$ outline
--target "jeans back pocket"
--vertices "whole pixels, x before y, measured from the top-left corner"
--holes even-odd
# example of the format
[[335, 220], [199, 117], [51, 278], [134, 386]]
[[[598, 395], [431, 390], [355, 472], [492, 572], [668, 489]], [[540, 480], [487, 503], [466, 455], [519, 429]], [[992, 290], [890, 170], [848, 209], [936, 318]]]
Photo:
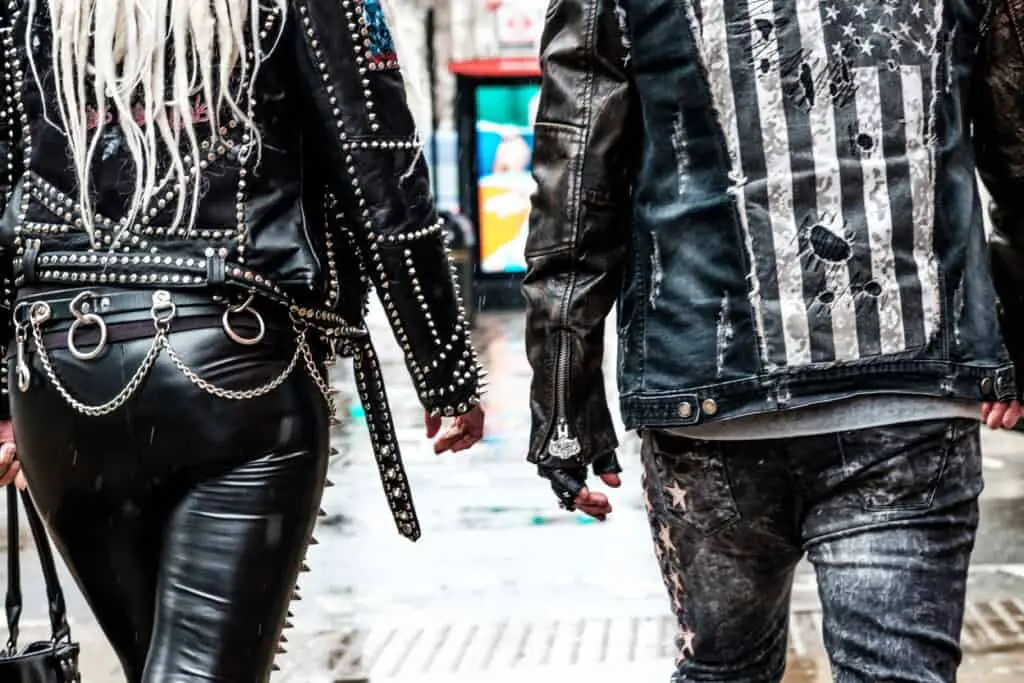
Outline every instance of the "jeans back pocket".
[[649, 431], [644, 434], [642, 454], [645, 470], [645, 489], [653, 513], [689, 527], [706, 536], [712, 535], [736, 523], [741, 517], [734, 497], [721, 447], [717, 442], [697, 440], [657, 431]]

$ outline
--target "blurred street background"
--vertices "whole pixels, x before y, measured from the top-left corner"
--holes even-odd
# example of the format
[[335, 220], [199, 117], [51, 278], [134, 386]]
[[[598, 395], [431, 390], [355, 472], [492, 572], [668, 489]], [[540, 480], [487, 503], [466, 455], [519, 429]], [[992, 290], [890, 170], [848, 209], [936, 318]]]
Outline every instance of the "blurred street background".
[[[393, 24], [415, 112], [431, 165], [439, 206], [451, 213], [453, 244], [477, 319], [477, 342], [490, 373], [487, 439], [469, 453], [435, 457], [423, 432], [421, 410], [383, 316], [374, 308], [371, 324], [381, 357], [424, 535], [415, 545], [397, 535], [382, 494], [349, 368], [340, 363], [332, 380], [341, 391], [335, 457], [316, 539], [307, 559], [312, 571], [304, 575], [274, 683], [464, 683], [667, 682], [672, 669], [674, 633], [641, 504], [637, 441], [622, 434], [623, 489], [612, 494], [615, 513], [603, 524], [559, 510], [547, 485], [526, 462], [529, 370], [525, 357], [518, 290], [523, 268], [522, 243], [532, 188], [529, 161], [539, 76], [536, 52], [547, 0], [400, 0]], [[1024, 675], [1024, 438], [1016, 433], [984, 433], [986, 488], [963, 641], [966, 654], [961, 680], [970, 683], [1020, 683]], [[802, 565], [794, 592], [790, 668], [784, 683], [824, 683], [832, 679], [819, 642], [820, 614], [812, 572]], [[65, 571], [73, 634], [81, 643], [84, 683], [121, 683], [118, 665]], [[44, 636], [45, 594], [31, 557], [25, 557], [26, 636]]]
[[[413, 545], [396, 534], [380, 487], [357, 401], [353, 402], [349, 369], [339, 365], [334, 379], [343, 396], [339, 413], [349, 416], [335, 434], [336, 456], [323, 506], [328, 515], [321, 520], [308, 556], [311, 571], [300, 578], [300, 593], [275, 680], [290, 683], [344, 683], [368, 680], [374, 683], [565, 682], [667, 681], [672, 669], [674, 628], [669, 617], [640, 500], [636, 440], [623, 434], [624, 488], [612, 495], [616, 511], [604, 525], [558, 509], [548, 487], [524, 461], [528, 424], [528, 366], [524, 357], [521, 313], [486, 312], [478, 320], [477, 340], [493, 379], [487, 400], [488, 434], [484, 443], [464, 455], [435, 457], [423, 433], [421, 411], [383, 317], [374, 311], [372, 326], [379, 347], [423, 530], [423, 538]], [[1024, 677], [1024, 438], [1017, 433], [986, 433], [983, 521], [971, 582], [971, 604], [963, 642], [967, 651], [962, 680], [974, 683], [1019, 683]], [[785, 683], [822, 683], [831, 680], [818, 635], [819, 615], [813, 575], [802, 566], [795, 589], [790, 671]], [[74, 636], [83, 644], [83, 680], [87, 683], [121, 683], [117, 664], [66, 573]], [[26, 615], [32, 635], [44, 635], [45, 595], [32, 559], [26, 557]]]

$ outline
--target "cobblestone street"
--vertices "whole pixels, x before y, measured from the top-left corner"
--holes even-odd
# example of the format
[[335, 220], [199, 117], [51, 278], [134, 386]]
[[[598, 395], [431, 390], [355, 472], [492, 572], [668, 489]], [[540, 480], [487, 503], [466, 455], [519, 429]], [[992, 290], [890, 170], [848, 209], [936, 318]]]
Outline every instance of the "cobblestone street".
[[[423, 433], [421, 411], [406, 377], [398, 350], [377, 317], [373, 324], [423, 528], [423, 538], [413, 545], [396, 534], [379, 484], [358, 405], [343, 402], [338, 414], [350, 417], [335, 435], [340, 452], [330, 467], [335, 486], [326, 492], [323, 517], [307, 562], [313, 571], [303, 575], [279, 674], [273, 679], [282, 683], [387, 682], [418, 683], [587, 681], [591, 683], [667, 681], [672, 667], [672, 629], [641, 506], [636, 441], [623, 437], [624, 489], [611, 495], [616, 509], [608, 523], [600, 524], [558, 510], [549, 489], [524, 462], [527, 433], [529, 369], [524, 356], [520, 314], [486, 314], [480, 319], [479, 340], [490, 374], [487, 441], [466, 455], [434, 457]], [[1021, 536], [1024, 484], [1024, 439], [1018, 434], [985, 435], [987, 488], [983, 504], [983, 533], [976, 550], [971, 585], [972, 603], [964, 638], [967, 654], [962, 681], [1004, 683], [1024, 680], [1024, 545]], [[795, 589], [790, 671], [785, 683], [815, 683], [831, 680], [818, 638], [819, 616], [813, 576], [802, 566]], [[119, 683], [117, 667], [79, 595], [70, 595], [74, 634], [83, 644], [83, 680], [87, 683]], [[43, 591], [34, 573], [26, 585], [27, 617], [39, 631], [44, 613]], [[335, 381], [345, 397], [351, 394], [350, 372], [339, 364]]]

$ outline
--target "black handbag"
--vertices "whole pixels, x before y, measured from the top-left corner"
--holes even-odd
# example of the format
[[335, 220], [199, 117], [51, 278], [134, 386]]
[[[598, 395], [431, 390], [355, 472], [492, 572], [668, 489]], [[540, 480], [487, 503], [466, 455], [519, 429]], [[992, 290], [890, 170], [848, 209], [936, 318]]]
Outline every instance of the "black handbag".
[[47, 533], [30, 497], [25, 491], [20, 494], [27, 519], [41, 564], [48, 600], [48, 608], [52, 635], [49, 641], [32, 642], [19, 649], [17, 644], [22, 607], [18, 518], [19, 518], [18, 492], [13, 484], [7, 487], [8, 571], [6, 610], [9, 637], [5, 649], [0, 650], [0, 683], [81, 683], [78, 667], [79, 645], [72, 641], [66, 615], [66, 607]]

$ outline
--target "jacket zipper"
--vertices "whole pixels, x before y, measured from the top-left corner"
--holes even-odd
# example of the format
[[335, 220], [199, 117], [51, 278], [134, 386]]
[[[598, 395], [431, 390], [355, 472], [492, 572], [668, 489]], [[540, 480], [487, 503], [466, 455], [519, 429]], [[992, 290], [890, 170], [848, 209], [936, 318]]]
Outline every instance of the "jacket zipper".
[[[554, 380], [555, 388], [555, 403], [556, 421], [554, 427], [554, 433], [548, 445], [547, 452], [551, 457], [563, 460], [569, 460], [577, 456], [582, 450], [578, 439], [571, 431], [567, 415], [567, 384], [570, 360], [566, 340], [567, 332], [560, 330], [558, 340], [556, 359], [556, 367]], [[562, 307], [561, 323], [564, 325], [575, 282], [575, 276], [570, 279], [567, 295]]]

